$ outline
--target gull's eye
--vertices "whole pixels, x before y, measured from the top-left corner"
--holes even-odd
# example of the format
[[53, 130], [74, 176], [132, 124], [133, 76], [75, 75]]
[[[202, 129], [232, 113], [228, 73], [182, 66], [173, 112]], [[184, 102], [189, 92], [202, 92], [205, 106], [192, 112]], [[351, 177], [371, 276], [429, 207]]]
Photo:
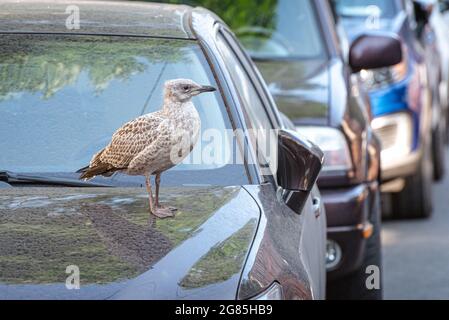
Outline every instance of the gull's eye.
[[185, 86], [184, 85], [183, 90], [187, 92], [188, 90], [189, 92], [190, 87], [189, 86]]

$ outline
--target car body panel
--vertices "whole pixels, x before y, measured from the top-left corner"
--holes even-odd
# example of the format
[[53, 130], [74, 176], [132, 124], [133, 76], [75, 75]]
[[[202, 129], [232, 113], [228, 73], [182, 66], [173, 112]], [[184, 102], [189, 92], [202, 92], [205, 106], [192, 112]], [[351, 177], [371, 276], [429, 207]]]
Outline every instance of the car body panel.
[[[158, 220], [149, 214], [147, 194], [143, 188], [44, 188], [14, 188], [2, 190], [0, 211], [1, 243], [1, 260], [0, 298], [5, 299], [191, 299], [200, 297], [234, 299], [242, 269], [259, 221], [260, 211], [258, 206], [245, 190], [240, 187], [212, 188], [163, 188], [161, 196], [179, 209], [174, 219]], [[80, 269], [81, 290], [67, 290], [65, 286], [66, 267], [75, 265]]]
[[[0, 5], [2, 15], [0, 19], [0, 32], [27, 33], [66, 33], [89, 34], [107, 34], [182, 38], [187, 39], [192, 37], [184, 26], [184, 17], [189, 10], [188, 6], [175, 6], [134, 2], [75, 1], [37, 1], [27, 0], [23, 1], [5, 0]], [[67, 27], [66, 22], [74, 11], [75, 5], [80, 13], [80, 28], [76, 29]]]
[[371, 223], [375, 217], [371, 216], [376, 212], [376, 194], [378, 194], [379, 186], [378, 181], [340, 189], [322, 189], [322, 196], [326, 207], [328, 226], [328, 238], [338, 243], [341, 247], [343, 254], [342, 259], [339, 264], [328, 271], [328, 280], [332, 281], [357, 270], [362, 264], [367, 241], [364, 232], [371, 227]]
[[[313, 197], [320, 197], [318, 190], [315, 188], [304, 210], [301, 215], [296, 214], [285, 205], [276, 200], [271, 186], [267, 184], [259, 186], [251, 186], [245, 187], [258, 203], [261, 209], [261, 218], [258, 231], [253, 246], [254, 246], [244, 270], [238, 295], [240, 299], [250, 298], [249, 293], [269, 287], [275, 280], [288, 290], [283, 291], [285, 299], [296, 300], [322, 299], [325, 295], [325, 269], [321, 267], [322, 262], [318, 254], [325, 255], [325, 237], [316, 237], [317, 233], [320, 234], [325, 222], [324, 215], [324, 208], [321, 203], [318, 213], [311, 210]], [[294, 227], [300, 223], [306, 227], [298, 230]], [[315, 248], [316, 252], [310, 252], [311, 248]], [[316, 215], [320, 214], [321, 218]]]

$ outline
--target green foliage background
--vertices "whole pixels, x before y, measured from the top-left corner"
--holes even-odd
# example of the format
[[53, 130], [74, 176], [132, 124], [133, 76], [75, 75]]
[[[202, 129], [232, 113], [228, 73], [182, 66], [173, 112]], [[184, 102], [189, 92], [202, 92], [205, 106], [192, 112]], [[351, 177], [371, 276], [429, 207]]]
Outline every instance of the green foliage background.
[[233, 0], [167, 0], [163, 1], [152, 1], [157, 2], [177, 4], [186, 4], [194, 7], [199, 6], [206, 8], [214, 12], [219, 16], [234, 30], [246, 26], [262, 26], [266, 28], [270, 28], [274, 25], [275, 11], [277, 0], [260, 0], [256, 1], [252, 0], [241, 0], [237, 1]]

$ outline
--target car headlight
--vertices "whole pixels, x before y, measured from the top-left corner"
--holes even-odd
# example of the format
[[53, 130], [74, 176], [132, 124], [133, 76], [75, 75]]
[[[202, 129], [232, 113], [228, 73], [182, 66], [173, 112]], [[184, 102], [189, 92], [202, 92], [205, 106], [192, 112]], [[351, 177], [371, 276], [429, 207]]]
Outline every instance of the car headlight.
[[411, 116], [407, 113], [403, 112], [401, 113], [391, 114], [373, 119], [371, 126], [381, 142], [381, 162], [384, 164], [389, 164], [402, 157], [407, 155], [412, 151], [413, 133], [413, 125]]
[[324, 154], [324, 164], [322, 172], [332, 172], [347, 171], [352, 169], [352, 163], [347, 142], [342, 132], [336, 129], [327, 127], [302, 126], [297, 128], [298, 132], [320, 147]]
[[283, 294], [281, 285], [279, 283], [275, 282], [267, 289], [263, 292], [252, 299], [253, 300], [283, 300]]
[[360, 70], [360, 77], [362, 81], [366, 88], [370, 91], [390, 86], [392, 84], [397, 83], [405, 79], [407, 75], [408, 71], [408, 64], [406, 54], [404, 54], [404, 57], [401, 63], [398, 64], [391, 67], [377, 69], [371, 70]]

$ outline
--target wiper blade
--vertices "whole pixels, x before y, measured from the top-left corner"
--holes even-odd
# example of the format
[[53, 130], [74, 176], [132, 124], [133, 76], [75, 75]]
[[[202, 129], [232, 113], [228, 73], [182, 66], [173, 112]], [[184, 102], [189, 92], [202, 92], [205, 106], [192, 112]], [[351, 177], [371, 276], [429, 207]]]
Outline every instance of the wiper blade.
[[3, 181], [7, 183], [21, 182], [28, 183], [42, 184], [62, 186], [73, 187], [112, 187], [114, 186], [102, 184], [92, 182], [73, 179], [52, 177], [27, 175], [20, 174], [8, 171], [0, 171], [0, 181]]
[[285, 57], [278, 57], [268, 56], [252, 54], [250, 56], [253, 61], [258, 62], [269, 62], [279, 60], [281, 60]]

